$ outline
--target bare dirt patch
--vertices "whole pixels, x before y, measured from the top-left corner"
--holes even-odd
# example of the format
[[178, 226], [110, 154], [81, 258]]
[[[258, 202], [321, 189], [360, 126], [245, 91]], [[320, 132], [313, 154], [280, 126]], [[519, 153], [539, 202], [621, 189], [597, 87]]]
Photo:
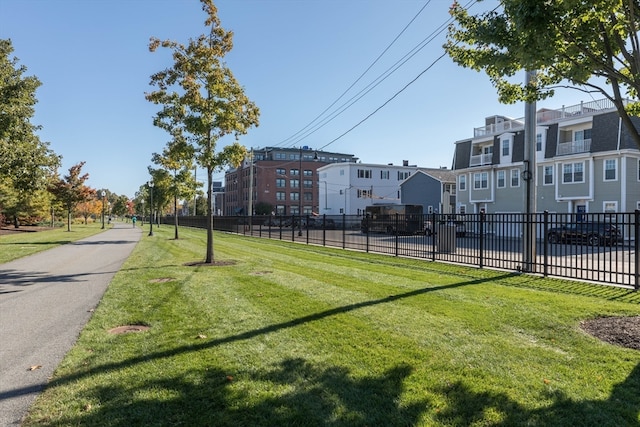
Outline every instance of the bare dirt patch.
[[145, 325], [123, 325], [125, 326], [121, 326], [114, 328], [110, 329], [108, 332], [112, 334], [120, 334], [136, 332], [144, 332], [150, 329], [150, 327]]
[[597, 338], [608, 343], [632, 349], [640, 350], [640, 316], [633, 316], [631, 317], [606, 317], [598, 318], [581, 322], [581, 328], [588, 333]]

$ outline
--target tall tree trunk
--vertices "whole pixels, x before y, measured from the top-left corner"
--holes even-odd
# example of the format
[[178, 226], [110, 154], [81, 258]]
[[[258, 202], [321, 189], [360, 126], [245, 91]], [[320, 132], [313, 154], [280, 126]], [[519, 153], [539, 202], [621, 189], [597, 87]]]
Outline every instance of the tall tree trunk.
[[178, 221], [177, 202], [177, 195], [174, 195], [174, 221], [175, 233], [174, 237], [176, 241], [177, 240], [179, 239], [178, 226]]
[[213, 262], [214, 258], [213, 245], [213, 221], [212, 198], [213, 193], [212, 188], [213, 170], [209, 165], [207, 168], [207, 201], [208, 199], [207, 208], [207, 245], [206, 258], [205, 262], [209, 264]]

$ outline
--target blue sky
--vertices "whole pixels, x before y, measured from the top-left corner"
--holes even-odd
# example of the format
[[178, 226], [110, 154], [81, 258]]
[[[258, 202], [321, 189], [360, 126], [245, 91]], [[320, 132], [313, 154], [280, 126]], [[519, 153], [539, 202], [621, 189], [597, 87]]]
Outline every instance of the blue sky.
[[[319, 148], [356, 155], [363, 163], [401, 164], [403, 160], [424, 167], [451, 166], [454, 142], [472, 136], [474, 127], [483, 126], [485, 117], [497, 114], [518, 118], [524, 116], [524, 104], [501, 105], [486, 75], [456, 66], [447, 56], [441, 57], [446, 32], [435, 33], [448, 19], [449, 0], [221, 0], [215, 2], [223, 28], [234, 31], [234, 49], [225, 59], [248, 96], [261, 110], [260, 125], [239, 140], [247, 147], [282, 146]], [[34, 123], [43, 126], [38, 135], [63, 157], [62, 174], [79, 161], [86, 161], [83, 171], [90, 173], [89, 185], [132, 197], [149, 178], [147, 170], [153, 152], [161, 152], [169, 137], [151, 124], [158, 107], [143, 99], [152, 74], [172, 64], [167, 51], [148, 52], [148, 41], [151, 36], [183, 42], [209, 31], [204, 27], [205, 14], [196, 0], [0, 0], [0, 38], [10, 38], [20, 64], [41, 80]], [[537, 107], [557, 108], [592, 100], [577, 91], [563, 90], [553, 98], [539, 103]], [[472, 5], [475, 14], [495, 6], [494, 0]]]

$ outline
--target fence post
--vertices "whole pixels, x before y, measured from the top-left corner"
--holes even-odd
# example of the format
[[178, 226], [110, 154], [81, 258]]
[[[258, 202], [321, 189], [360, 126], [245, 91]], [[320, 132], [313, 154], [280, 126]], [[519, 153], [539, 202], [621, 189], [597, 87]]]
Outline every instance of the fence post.
[[635, 279], [634, 290], [637, 291], [640, 289], [640, 244], [639, 240], [640, 226], [640, 210], [636, 209], [634, 213], [634, 234], [635, 232], [634, 241], [635, 263]]
[[366, 213], [365, 215], [361, 221], [361, 231], [362, 233], [365, 229], [366, 231], [365, 233], [366, 249], [367, 254], [369, 251], [369, 247], [370, 243], [369, 236], [370, 234], [368, 229], [368, 225], [369, 224], [365, 223], [365, 227], [362, 227], [362, 223], [365, 221], [367, 221], [366, 218]]
[[306, 215], [306, 243], [308, 246], [309, 242], [309, 215]]
[[395, 222], [394, 226], [395, 232], [395, 255], [397, 258], [399, 251], [398, 247], [399, 241], [399, 215], [397, 212], [395, 215]]
[[322, 245], [325, 246], [326, 246], [326, 214], [323, 214], [322, 227]]
[[432, 261], [436, 261], [436, 214], [434, 211], [431, 215], [431, 227], [432, 249]]
[[549, 229], [549, 214], [548, 210], [545, 210], [544, 213], [543, 239], [543, 273], [544, 277], [548, 277], [548, 263], [549, 249], [548, 234], [547, 230]]
[[342, 228], [342, 249], [345, 249], [346, 245], [346, 213], [343, 213]]
[[480, 215], [479, 234], [480, 232], [479, 241], [479, 268], [483, 268], [484, 264], [484, 241], [485, 235], [484, 231], [485, 221], [485, 213], [484, 209], [480, 209]]

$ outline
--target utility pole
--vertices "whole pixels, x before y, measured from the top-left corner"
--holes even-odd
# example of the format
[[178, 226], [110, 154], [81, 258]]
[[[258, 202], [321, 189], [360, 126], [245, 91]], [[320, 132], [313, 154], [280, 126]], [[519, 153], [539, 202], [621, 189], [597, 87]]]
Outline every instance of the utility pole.
[[251, 232], [252, 230], [252, 226], [253, 204], [253, 192], [254, 184], [253, 186], [254, 178], [254, 166], [253, 147], [250, 152], [250, 157], [249, 161], [250, 167], [250, 172], [249, 195], [249, 207], [248, 205], [249, 225]]
[[[536, 121], [536, 102], [525, 102], [524, 159], [524, 169], [522, 176], [525, 182], [525, 217], [523, 235], [523, 263], [522, 270], [526, 272], [535, 272], [536, 248], [536, 227], [533, 219], [536, 212]], [[536, 71], [526, 70], [526, 85], [534, 85], [535, 81]]]

